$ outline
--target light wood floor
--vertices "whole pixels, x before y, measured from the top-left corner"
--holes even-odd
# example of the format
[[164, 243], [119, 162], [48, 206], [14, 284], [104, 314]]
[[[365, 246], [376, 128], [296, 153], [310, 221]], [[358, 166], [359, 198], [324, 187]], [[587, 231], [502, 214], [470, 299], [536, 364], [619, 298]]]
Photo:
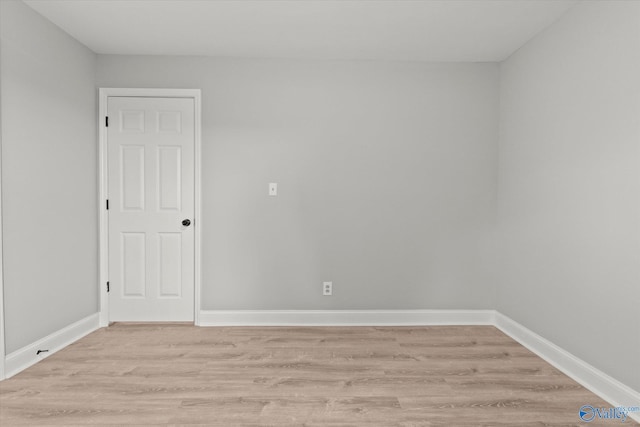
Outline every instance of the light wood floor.
[[[581, 425], [577, 410], [585, 404], [601, 407], [610, 406], [493, 327], [488, 326], [418, 327], [324, 327], [200, 328], [184, 324], [115, 324], [90, 335], [8, 380], [0, 382], [0, 425], [185, 425], [230, 426], [380, 426]], [[629, 418], [624, 425], [634, 425]]]

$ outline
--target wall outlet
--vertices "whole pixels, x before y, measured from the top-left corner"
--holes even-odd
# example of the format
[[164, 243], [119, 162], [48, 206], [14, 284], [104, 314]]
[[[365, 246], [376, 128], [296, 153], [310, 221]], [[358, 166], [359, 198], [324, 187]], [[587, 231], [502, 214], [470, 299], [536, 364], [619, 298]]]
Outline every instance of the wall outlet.
[[323, 282], [323, 295], [326, 296], [331, 296], [332, 294], [332, 282]]

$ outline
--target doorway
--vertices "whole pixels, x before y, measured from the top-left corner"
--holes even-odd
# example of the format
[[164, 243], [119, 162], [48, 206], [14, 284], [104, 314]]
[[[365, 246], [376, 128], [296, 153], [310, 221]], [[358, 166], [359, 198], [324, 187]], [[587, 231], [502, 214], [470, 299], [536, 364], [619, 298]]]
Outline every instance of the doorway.
[[200, 90], [128, 89], [100, 89], [100, 125], [101, 205], [101, 289], [101, 323], [103, 327], [113, 321], [193, 321], [197, 324], [199, 306], [199, 237], [201, 228], [199, 210]]

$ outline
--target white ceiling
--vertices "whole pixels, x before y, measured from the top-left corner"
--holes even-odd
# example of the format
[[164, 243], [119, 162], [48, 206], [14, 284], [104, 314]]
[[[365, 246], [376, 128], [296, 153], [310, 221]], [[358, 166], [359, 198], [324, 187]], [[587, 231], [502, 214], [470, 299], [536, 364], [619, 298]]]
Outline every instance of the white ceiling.
[[573, 0], [376, 0], [90, 0], [26, 0], [27, 4], [97, 53], [113, 54], [190, 55], [253, 57], [434, 61], [501, 61], [554, 21], [577, 1]]

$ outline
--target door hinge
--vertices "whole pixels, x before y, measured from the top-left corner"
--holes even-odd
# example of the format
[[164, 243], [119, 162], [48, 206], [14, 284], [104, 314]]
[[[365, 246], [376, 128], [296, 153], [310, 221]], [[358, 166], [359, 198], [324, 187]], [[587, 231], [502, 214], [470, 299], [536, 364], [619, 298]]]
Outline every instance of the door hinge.
[[107, 281], [107, 293], [111, 292], [110, 291], [110, 283], [111, 282]]
[[108, 127], [109, 125], [109, 118], [107, 115], [105, 118], [105, 126]]
[[109, 201], [110, 200], [106, 199], [106, 210], [109, 210]]

